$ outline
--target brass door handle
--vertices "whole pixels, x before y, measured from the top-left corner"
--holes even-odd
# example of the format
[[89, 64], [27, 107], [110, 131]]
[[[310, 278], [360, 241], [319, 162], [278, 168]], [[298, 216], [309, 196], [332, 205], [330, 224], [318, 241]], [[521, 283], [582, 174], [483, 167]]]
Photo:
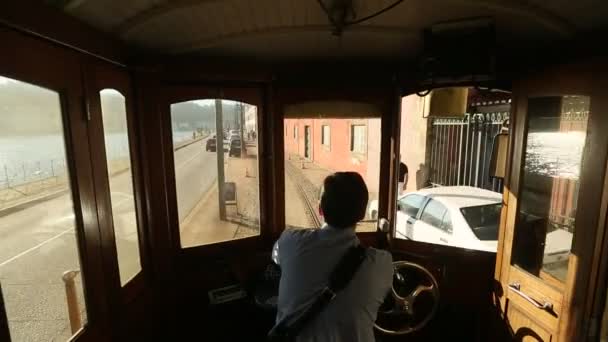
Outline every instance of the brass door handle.
[[518, 283], [513, 283], [508, 285], [509, 289], [516, 293], [530, 303], [537, 308], [547, 311], [553, 311], [553, 305], [551, 302], [545, 301], [541, 302], [531, 297], [522, 291], [521, 290], [521, 285]]

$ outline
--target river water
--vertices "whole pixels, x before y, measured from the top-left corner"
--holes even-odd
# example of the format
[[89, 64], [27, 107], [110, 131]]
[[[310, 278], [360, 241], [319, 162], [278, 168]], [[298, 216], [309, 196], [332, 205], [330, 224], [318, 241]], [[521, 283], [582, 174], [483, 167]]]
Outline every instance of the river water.
[[[38, 135], [36, 136], [0, 137], [0, 189], [50, 177], [64, 175], [66, 171], [65, 150], [63, 136], [57, 135]], [[106, 153], [109, 160], [116, 160], [125, 158], [129, 156], [129, 147], [127, 135], [119, 133], [105, 135], [107, 149]], [[173, 143], [178, 143], [192, 138], [192, 131], [174, 131], [173, 136]]]

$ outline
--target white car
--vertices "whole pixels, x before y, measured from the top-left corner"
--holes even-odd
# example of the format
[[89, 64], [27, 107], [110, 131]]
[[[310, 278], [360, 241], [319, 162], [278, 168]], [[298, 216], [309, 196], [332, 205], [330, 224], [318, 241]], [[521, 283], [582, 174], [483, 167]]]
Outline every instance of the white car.
[[490, 252], [496, 252], [500, 214], [502, 206], [502, 194], [483, 189], [465, 186], [447, 186], [425, 189], [404, 195], [397, 202], [397, 207], [396, 236], [400, 238]]

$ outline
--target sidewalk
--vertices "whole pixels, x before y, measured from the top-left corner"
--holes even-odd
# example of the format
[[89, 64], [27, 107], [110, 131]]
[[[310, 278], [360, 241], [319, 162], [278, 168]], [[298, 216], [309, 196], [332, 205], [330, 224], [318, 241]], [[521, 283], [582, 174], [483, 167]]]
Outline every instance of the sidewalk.
[[234, 182], [237, 190], [237, 198], [236, 205], [226, 205], [226, 220], [221, 220], [219, 214], [218, 188], [217, 183], [205, 194], [180, 225], [181, 243], [183, 247], [189, 247], [255, 236], [259, 234], [259, 202], [257, 156], [257, 146], [248, 144], [246, 154], [241, 157], [229, 157], [225, 153], [225, 182]]

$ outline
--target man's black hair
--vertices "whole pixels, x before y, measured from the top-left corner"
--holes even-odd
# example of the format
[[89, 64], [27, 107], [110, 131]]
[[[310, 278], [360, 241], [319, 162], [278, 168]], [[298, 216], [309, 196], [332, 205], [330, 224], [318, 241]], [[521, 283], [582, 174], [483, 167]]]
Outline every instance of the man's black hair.
[[356, 223], [362, 220], [365, 216], [368, 199], [368, 189], [361, 175], [355, 172], [337, 172], [325, 178], [324, 183], [324, 191], [322, 195], [320, 204], [326, 223], [335, 228], [347, 228], [354, 227]]

